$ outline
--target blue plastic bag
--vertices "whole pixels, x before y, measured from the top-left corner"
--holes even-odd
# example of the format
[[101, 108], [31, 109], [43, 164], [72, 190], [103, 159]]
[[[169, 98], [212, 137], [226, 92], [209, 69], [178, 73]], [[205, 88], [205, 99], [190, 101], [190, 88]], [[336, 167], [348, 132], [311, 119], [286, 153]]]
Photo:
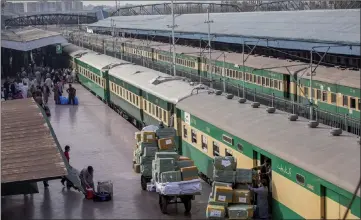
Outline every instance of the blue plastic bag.
[[62, 97], [61, 95], [60, 100], [61, 105], [67, 105], [68, 103], [68, 98], [63, 96]]
[[74, 104], [77, 105], [79, 104], [79, 101], [77, 96], [75, 96], [74, 100]]

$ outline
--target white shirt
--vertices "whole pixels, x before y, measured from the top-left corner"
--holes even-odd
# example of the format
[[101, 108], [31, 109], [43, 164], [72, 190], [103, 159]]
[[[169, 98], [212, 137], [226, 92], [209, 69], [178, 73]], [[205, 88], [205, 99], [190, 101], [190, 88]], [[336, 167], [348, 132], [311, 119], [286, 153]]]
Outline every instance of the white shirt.
[[50, 90], [52, 85], [52, 80], [49, 78], [48, 77], [45, 81], [45, 85], [49, 87]]

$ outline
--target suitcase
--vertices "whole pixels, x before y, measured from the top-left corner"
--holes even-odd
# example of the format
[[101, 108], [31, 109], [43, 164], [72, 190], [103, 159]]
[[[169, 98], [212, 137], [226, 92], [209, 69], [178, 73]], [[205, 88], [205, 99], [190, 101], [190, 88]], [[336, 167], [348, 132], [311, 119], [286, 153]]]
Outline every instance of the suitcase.
[[102, 192], [100, 193], [95, 193], [93, 199], [94, 202], [102, 202], [109, 201], [113, 198], [112, 197], [110, 193]]
[[109, 193], [112, 197], [113, 195], [113, 185], [112, 181], [108, 180], [110, 181], [106, 181], [98, 182], [97, 188], [97, 192], [100, 193]]

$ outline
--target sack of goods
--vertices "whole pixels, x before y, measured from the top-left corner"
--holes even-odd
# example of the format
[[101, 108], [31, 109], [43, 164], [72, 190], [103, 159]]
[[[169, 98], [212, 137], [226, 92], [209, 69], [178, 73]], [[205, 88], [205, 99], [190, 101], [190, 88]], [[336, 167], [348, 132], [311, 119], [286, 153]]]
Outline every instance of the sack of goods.
[[173, 137], [169, 137], [167, 138], [162, 138], [158, 140], [158, 146], [160, 151], [174, 151], [175, 147], [175, 142]]
[[224, 207], [222, 206], [212, 205], [208, 205], [207, 208], [206, 213], [206, 217], [209, 219], [224, 219], [226, 215], [226, 211]]
[[253, 217], [254, 211], [254, 207], [255, 206], [251, 205], [235, 204], [231, 204], [227, 209], [228, 211], [228, 215], [229, 219], [252, 219]]
[[234, 158], [235, 157], [227, 156], [225, 157], [217, 156], [214, 158], [213, 180], [219, 182], [235, 183], [235, 178], [236, 162]]

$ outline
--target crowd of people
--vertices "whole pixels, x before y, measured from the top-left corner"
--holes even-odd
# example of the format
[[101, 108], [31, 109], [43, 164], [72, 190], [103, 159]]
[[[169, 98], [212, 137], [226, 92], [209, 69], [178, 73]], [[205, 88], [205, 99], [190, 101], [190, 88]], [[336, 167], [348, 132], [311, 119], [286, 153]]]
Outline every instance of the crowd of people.
[[[50, 67], [38, 67], [30, 65], [28, 68], [22, 68], [21, 72], [18, 72], [14, 78], [7, 77], [2, 87], [2, 99], [6, 100], [15, 99], [28, 98], [33, 97], [36, 102], [40, 105], [47, 105], [50, 96], [53, 91], [54, 96], [54, 100], [56, 104], [60, 104], [60, 97], [62, 96], [65, 83], [70, 83], [75, 82], [76, 75], [74, 70], [66, 68], [60, 69], [50, 69]], [[74, 105], [75, 90], [70, 84], [67, 90], [69, 97], [69, 102], [72, 101]]]

